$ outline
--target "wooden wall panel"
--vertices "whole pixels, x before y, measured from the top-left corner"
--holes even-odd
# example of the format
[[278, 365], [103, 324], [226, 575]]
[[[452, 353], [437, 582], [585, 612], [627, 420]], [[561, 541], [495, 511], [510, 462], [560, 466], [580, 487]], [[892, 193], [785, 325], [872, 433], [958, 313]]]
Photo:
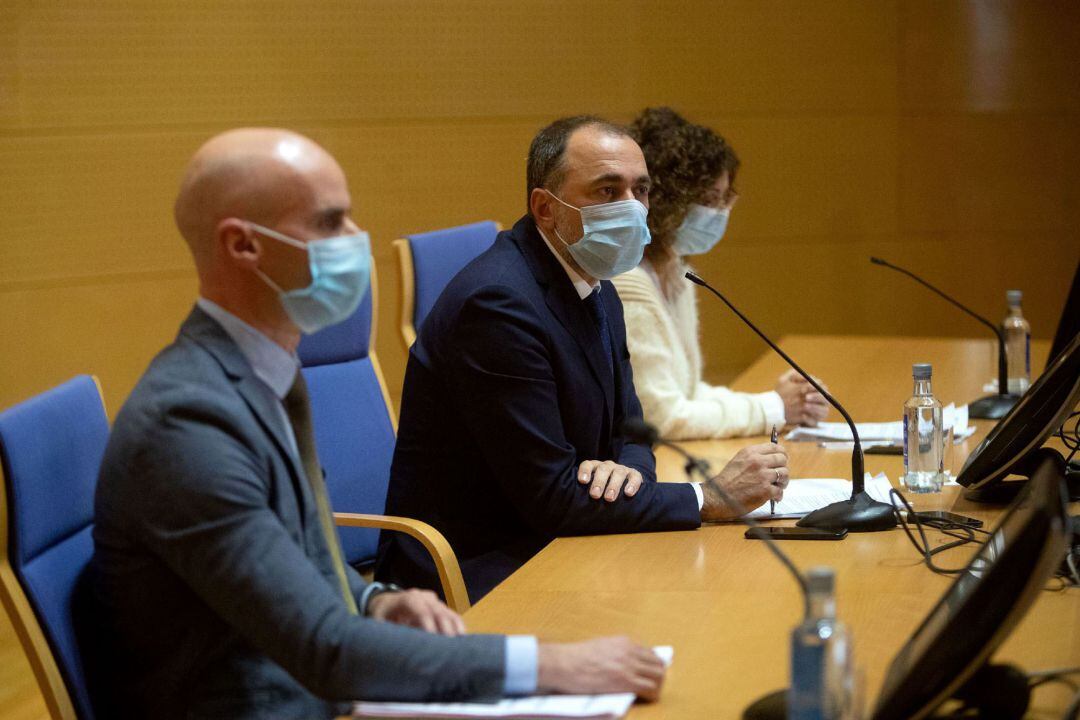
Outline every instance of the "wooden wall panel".
[[765, 244], [776, 247], [777, 253], [792, 253], [792, 245], [805, 245], [810, 237], [839, 241], [840, 237], [857, 238], [896, 232], [897, 119], [894, 115], [868, 116], [855, 115], [819, 116], [802, 117], [708, 118], [702, 121], [718, 129], [737, 151], [742, 162], [736, 184], [741, 194], [732, 214], [724, 244]]
[[[1052, 334], [1080, 247], [1080, 4], [1071, 0], [690, 0], [673, 4], [635, 0], [320, 0], [184, 0], [0, 0], [0, 408], [84, 371], [100, 375], [113, 414], [151, 357], [173, 336], [196, 292], [192, 265], [171, 222], [171, 203], [182, 166], [195, 147], [219, 130], [238, 125], [285, 125], [310, 135], [338, 156], [350, 179], [359, 224], [372, 232], [382, 300], [377, 347], [394, 397], [399, 397], [405, 357], [397, 335], [397, 269], [388, 243], [406, 233], [491, 218], [508, 225], [523, 213], [524, 165], [529, 140], [538, 127], [560, 115], [590, 111], [626, 121], [646, 105], [670, 104], [728, 136], [745, 160], [739, 182], [743, 195], [722, 245], [695, 265], [771, 332], [981, 335], [980, 327], [907, 281], [868, 264], [874, 253], [923, 271], [993, 318], [1003, 315], [1003, 290], [1019, 286], [1037, 336]], [[720, 306], [702, 296], [702, 331], [709, 379], [728, 379], [762, 351], [761, 342]], [[0, 715], [34, 717], [34, 702], [0, 693]], [[4, 676], [3, 688], [27, 686]], [[828, 380], [827, 366], [811, 370]]]
[[1077, 59], [1080, 46], [1080, 8], [1071, 0], [952, 0], [906, 0], [900, 4], [900, 23], [903, 41], [900, 46], [899, 73], [902, 107], [910, 111], [939, 114], [962, 112], [1029, 114], [1080, 112], [1080, 75], [1077, 71]]
[[650, 3], [642, 8], [646, 50], [640, 69], [640, 95], [642, 104], [674, 104], [699, 117], [716, 113], [755, 116], [859, 113], [893, 111], [897, 104], [897, 16], [895, 1], [823, 0], [816, 2], [789, 2], [785, 0], [728, 0], [724, 2]]
[[13, 283], [62, 278], [84, 278], [118, 273], [155, 271], [191, 267], [190, 257], [173, 225], [171, 207], [185, 162], [207, 133], [131, 133], [0, 136], [0, 207], [4, 208], [4, 259], [0, 266], [0, 289]]
[[207, 0], [177, 3], [130, 0], [96, 0], [66, 3], [27, 3], [16, 6], [21, 84], [25, 104], [19, 127], [110, 126], [152, 126], [162, 124], [334, 121], [442, 117], [547, 116], [592, 109], [633, 111], [634, 74], [608, 48], [634, 41], [638, 26], [633, 8], [615, 0], [594, 3], [480, 0], [449, 3], [427, 0], [382, 1], [323, 0], [317, 7], [293, 0], [230, 3]]
[[113, 416], [154, 355], [175, 337], [178, 327], [191, 307], [196, 290], [194, 270], [143, 274], [139, 276], [49, 283], [29, 288], [9, 289], [0, 293], [0, 329], [4, 350], [0, 363], [0, 375], [3, 379], [3, 407], [83, 373], [97, 374], [101, 380], [108, 412]]
[[1074, 189], [1080, 182], [1080, 168], [1077, 158], [1080, 113], [1074, 117], [1048, 115], [1033, 117], [993, 114], [961, 114], [945, 116], [906, 115], [900, 126], [901, 165], [897, 194], [900, 203], [901, 229], [904, 233], [950, 232], [1033, 232], [1061, 233], [1077, 227]]
[[[73, 329], [96, 325], [130, 357], [146, 358], [173, 329], [155, 334], [123, 317], [123, 300], [145, 302], [142, 286], [156, 277], [189, 278], [191, 264], [168, 216], [176, 181], [185, 158], [207, 136], [236, 124], [284, 124], [308, 133], [337, 153], [351, 180], [359, 222], [372, 232], [383, 294], [379, 346], [393, 394], [398, 395], [404, 360], [396, 335], [397, 275], [388, 242], [401, 234], [490, 217], [510, 225], [522, 212], [524, 151], [535, 128], [561, 114], [591, 110], [625, 120], [646, 104], [670, 103], [726, 134], [743, 155], [742, 198], [721, 249], [697, 264], [768, 318], [775, 332], [918, 332], [921, 314], [878, 312], [883, 276], [862, 263], [875, 250], [949, 278], [958, 293], [998, 315], [1002, 285], [1031, 283], [1026, 304], [1038, 335], [1048, 335], [1056, 322], [1061, 282], [1075, 258], [1080, 144], [1076, 136], [1080, 9], [1071, 2], [963, 2], [830, 0], [812, 3], [742, 0], [674, 6], [641, 2], [375, 1], [275, 2], [160, 2], [111, 0], [46, 3], [7, 2], [0, 14], [0, 204], [3, 215], [0, 305], [23, 360], [6, 353], [0, 361], [0, 405], [58, 382], [68, 365], [33, 359], [56, 353], [62, 338], [70, 366], [100, 373], [111, 396], [123, 397], [135, 372]], [[757, 343], [715, 312], [703, 320], [712, 379], [728, 377], [758, 351]], [[97, 320], [67, 303], [95, 293], [110, 298]], [[977, 333], [962, 319], [938, 313], [941, 333]], [[164, 317], [174, 324], [187, 306], [173, 290]], [[921, 313], [935, 308], [904, 295]]]

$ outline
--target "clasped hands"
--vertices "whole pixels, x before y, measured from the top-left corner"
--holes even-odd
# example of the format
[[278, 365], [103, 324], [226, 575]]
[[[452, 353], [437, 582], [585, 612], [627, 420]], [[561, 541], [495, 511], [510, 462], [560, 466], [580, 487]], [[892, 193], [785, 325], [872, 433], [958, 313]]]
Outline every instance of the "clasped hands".
[[[712, 483], [702, 485], [704, 501], [701, 511], [701, 521], [712, 522], [735, 519], [742, 514], [737, 507], [748, 512], [771, 500], [780, 501], [790, 479], [787, 454], [782, 445], [769, 442], [742, 448], [712, 480], [728, 496], [724, 498]], [[612, 461], [585, 460], [579, 465], [577, 479], [580, 484], [589, 486], [588, 492], [593, 499], [615, 502], [621, 492], [627, 497], [633, 497], [639, 490], [643, 481], [640, 472]], [[729, 504], [728, 498], [738, 505]]]

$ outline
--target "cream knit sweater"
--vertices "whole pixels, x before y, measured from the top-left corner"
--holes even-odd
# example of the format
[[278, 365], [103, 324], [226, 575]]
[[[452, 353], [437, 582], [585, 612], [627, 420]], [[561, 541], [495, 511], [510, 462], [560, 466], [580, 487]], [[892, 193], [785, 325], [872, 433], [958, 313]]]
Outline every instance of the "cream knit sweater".
[[702, 364], [698, 336], [698, 318], [694, 288], [688, 284], [671, 303], [663, 296], [652, 269], [644, 264], [612, 280], [622, 301], [635, 386], [646, 420], [656, 426], [662, 435], [670, 439], [692, 439], [765, 434], [772, 423], [784, 425], [783, 402], [775, 392], [752, 394], [731, 391], [726, 387], [712, 386], [702, 381]]

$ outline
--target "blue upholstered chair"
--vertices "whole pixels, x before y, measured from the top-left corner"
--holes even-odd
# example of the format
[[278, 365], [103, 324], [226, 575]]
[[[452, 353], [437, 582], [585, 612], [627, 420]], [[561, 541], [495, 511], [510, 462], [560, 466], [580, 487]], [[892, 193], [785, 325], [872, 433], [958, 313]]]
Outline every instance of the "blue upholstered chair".
[[93, 554], [93, 502], [98, 473], [109, 430], [97, 380], [84, 375], [0, 413], [0, 463], [3, 486], [0, 501], [0, 596], [31, 665], [53, 720], [93, 720], [92, 683], [86, 672], [95, 665], [84, 657], [89, 651], [88, 637], [94, 626], [87, 569]]
[[394, 241], [400, 267], [402, 308], [400, 332], [407, 352], [415, 340], [417, 331], [446, 285], [466, 264], [491, 246], [501, 226], [490, 220], [457, 227], [412, 235]]
[[317, 449], [326, 474], [327, 489], [347, 562], [361, 568], [375, 559], [379, 529], [406, 532], [424, 544], [435, 561], [448, 605], [461, 613], [470, 606], [456, 557], [444, 537], [430, 525], [414, 520], [383, 515], [396, 436], [396, 419], [377, 358], [374, 352], [377, 285], [373, 269], [370, 292], [350, 319], [303, 338], [298, 350], [311, 400]]

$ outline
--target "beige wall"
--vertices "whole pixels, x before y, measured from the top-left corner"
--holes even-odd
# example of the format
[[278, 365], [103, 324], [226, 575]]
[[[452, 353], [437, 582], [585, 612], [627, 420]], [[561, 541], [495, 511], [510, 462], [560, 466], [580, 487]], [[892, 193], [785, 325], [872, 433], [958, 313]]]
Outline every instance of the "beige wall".
[[[997, 319], [1005, 287], [1022, 287], [1037, 336], [1051, 335], [1080, 247], [1080, 2], [917, 0], [744, 0], [565, 2], [478, 0], [210, 2], [0, 0], [0, 407], [82, 372], [100, 375], [113, 413], [153, 354], [172, 337], [196, 289], [191, 264], [169, 218], [173, 192], [185, 158], [210, 134], [240, 124], [285, 125], [311, 135], [337, 155], [350, 177], [358, 222], [372, 232], [382, 289], [379, 347], [393, 395], [399, 395], [404, 356], [397, 333], [397, 270], [389, 242], [399, 235], [491, 217], [509, 226], [523, 209], [525, 153], [533, 132], [555, 116], [586, 111], [626, 120], [646, 104], [669, 103], [726, 134], [742, 156], [741, 195], [727, 238], [698, 268], [772, 332], [980, 334], [978, 325], [865, 260], [871, 252], [917, 267]], [[760, 352], [759, 342], [717, 306], [705, 309], [704, 329], [710, 376], [727, 378]]]

